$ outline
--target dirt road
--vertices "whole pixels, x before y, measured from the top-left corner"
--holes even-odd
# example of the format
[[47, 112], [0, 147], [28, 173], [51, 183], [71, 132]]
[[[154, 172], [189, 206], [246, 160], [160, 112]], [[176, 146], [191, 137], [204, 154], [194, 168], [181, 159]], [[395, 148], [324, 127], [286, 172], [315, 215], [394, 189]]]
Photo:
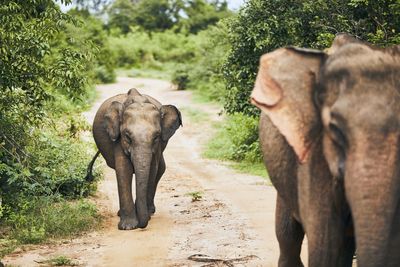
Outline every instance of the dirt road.
[[[123, 231], [117, 230], [118, 195], [114, 171], [105, 166], [105, 178], [99, 186], [99, 191], [95, 200], [98, 204], [100, 211], [108, 218], [105, 227], [100, 231], [83, 235], [79, 238], [50, 245], [37, 246], [25, 251], [20, 251], [5, 258], [4, 263], [20, 266], [44, 266], [39, 263], [59, 255], [67, 256], [82, 266], [227, 266], [193, 261], [187, 258], [195, 254], [203, 254], [215, 258], [227, 260], [249, 256], [246, 261], [231, 262], [236, 266], [277, 266], [278, 246], [274, 232], [275, 191], [263, 178], [236, 173], [219, 162], [201, 158], [201, 147], [205, 140], [211, 136], [209, 123], [190, 121], [183, 112], [183, 127], [172, 137], [165, 152], [167, 170], [160, 182], [156, 197], [156, 213], [152, 218], [147, 228], [143, 230]], [[212, 120], [218, 120], [218, 108], [208, 105], [193, 103], [191, 93], [187, 91], [175, 91], [167, 81], [149, 79], [119, 78], [117, 83], [109, 85], [101, 85], [97, 87], [100, 97], [91, 110], [84, 114], [91, 124], [100, 104], [107, 98], [119, 93], [125, 93], [130, 87], [138, 88], [140, 92], [153, 96], [164, 104], [172, 104], [183, 110], [207, 112]], [[192, 202], [192, 192], [201, 192], [202, 200]]]

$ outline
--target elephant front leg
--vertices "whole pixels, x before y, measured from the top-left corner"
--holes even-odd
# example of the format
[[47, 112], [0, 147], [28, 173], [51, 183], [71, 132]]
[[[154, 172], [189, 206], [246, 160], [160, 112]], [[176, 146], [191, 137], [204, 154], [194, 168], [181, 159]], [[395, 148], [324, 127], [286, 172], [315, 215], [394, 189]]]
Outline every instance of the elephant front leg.
[[276, 219], [275, 224], [276, 234], [279, 244], [280, 250], [280, 254], [278, 266], [281, 267], [302, 267], [303, 265], [301, 261], [300, 255], [302, 243], [304, 236], [304, 232], [302, 227], [300, 223], [296, 221], [293, 217], [290, 209], [286, 205], [282, 199], [278, 195], [277, 199], [276, 210]]
[[165, 161], [164, 160], [163, 156], [161, 156], [161, 158], [159, 162], [157, 172], [156, 171], [154, 176], [153, 174], [149, 182], [148, 193], [148, 206], [149, 214], [154, 214], [156, 209], [154, 204], [154, 200], [157, 186], [159, 181], [164, 173], [166, 169]]
[[138, 222], [137, 215], [136, 217], [135, 207], [132, 196], [132, 186], [133, 172], [133, 167], [130, 161], [123, 153], [121, 149], [118, 150], [120, 151], [116, 151], [116, 172], [118, 188], [120, 210], [118, 212], [118, 216], [120, 217], [120, 221], [118, 224], [118, 229], [123, 230], [129, 230], [137, 228]]

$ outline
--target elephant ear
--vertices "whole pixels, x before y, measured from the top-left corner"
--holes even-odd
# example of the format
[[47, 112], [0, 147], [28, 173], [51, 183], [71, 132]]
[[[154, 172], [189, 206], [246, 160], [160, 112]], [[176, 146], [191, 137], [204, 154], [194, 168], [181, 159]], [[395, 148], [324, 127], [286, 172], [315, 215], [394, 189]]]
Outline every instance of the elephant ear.
[[124, 107], [125, 106], [121, 103], [116, 101], [113, 101], [107, 110], [104, 116], [105, 120], [105, 127], [108, 134], [110, 138], [113, 142], [117, 141], [120, 135], [120, 124], [122, 120], [122, 115]]
[[302, 163], [306, 162], [308, 153], [314, 141], [317, 140], [322, 128], [318, 112], [313, 100], [317, 74], [326, 54], [318, 50], [304, 49], [289, 47], [276, 50], [261, 57], [259, 70], [253, 91], [251, 95], [251, 102], [268, 115], [272, 122], [286, 139], [289, 144], [294, 150], [300, 162]]
[[182, 119], [180, 111], [174, 106], [172, 105], [162, 105], [160, 109], [161, 113], [161, 117], [162, 121], [161, 120], [162, 132], [162, 137], [163, 141], [168, 141], [170, 137], [174, 134], [179, 127], [182, 126]]

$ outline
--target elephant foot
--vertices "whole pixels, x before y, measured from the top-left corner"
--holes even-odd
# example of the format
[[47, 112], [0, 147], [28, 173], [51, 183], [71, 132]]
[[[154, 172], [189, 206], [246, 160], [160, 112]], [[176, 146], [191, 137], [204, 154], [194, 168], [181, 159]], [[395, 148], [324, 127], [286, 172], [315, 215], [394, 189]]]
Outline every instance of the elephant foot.
[[154, 205], [154, 204], [150, 205], [149, 204], [148, 211], [150, 215], [150, 216], [154, 214], [156, 210], [155, 206]]
[[137, 228], [138, 226], [138, 221], [136, 217], [125, 216], [121, 216], [120, 212], [119, 211], [120, 221], [118, 224], [118, 229], [121, 230], [132, 230]]

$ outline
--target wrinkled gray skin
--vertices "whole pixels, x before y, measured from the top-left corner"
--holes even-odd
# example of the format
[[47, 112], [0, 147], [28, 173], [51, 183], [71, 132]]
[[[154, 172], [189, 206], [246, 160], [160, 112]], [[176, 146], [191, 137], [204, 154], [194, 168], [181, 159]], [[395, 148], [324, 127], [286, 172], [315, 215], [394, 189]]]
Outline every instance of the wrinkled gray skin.
[[[127, 230], [146, 227], [151, 215], [155, 212], [154, 199], [157, 185], [166, 168], [163, 153], [169, 139], [182, 124], [181, 115], [178, 109], [171, 105], [163, 105], [150, 96], [142, 95], [135, 89], [131, 89], [128, 93], [114, 96], [103, 103], [96, 114], [93, 125], [93, 134], [97, 147], [105, 159], [109, 167], [115, 169], [117, 178], [120, 209], [118, 213], [120, 217], [118, 228], [122, 230]], [[134, 172], [136, 183], [136, 199], [135, 204], [132, 197], [132, 180]]]
[[300, 249], [305, 231], [308, 239], [309, 266], [350, 266], [356, 242], [358, 267], [383, 266], [400, 266], [400, 164], [400, 47], [379, 49], [358, 41], [347, 35], [338, 35], [328, 54], [320, 51], [294, 48], [281, 48], [262, 57], [256, 85], [252, 95], [252, 102], [263, 110], [260, 120], [260, 138], [264, 159], [272, 181], [278, 192], [276, 215], [276, 233], [280, 246], [279, 266], [301, 266]]

